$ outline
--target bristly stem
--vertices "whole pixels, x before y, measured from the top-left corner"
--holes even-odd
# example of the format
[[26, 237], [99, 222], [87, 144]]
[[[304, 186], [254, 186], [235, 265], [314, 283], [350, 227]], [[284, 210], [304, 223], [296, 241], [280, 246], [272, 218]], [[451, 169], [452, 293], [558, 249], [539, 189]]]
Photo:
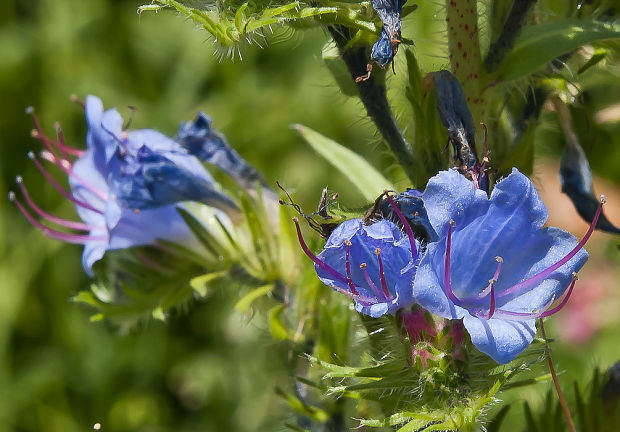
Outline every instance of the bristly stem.
[[485, 72], [483, 67], [479, 39], [477, 2], [469, 0], [445, 0], [446, 8], [446, 19], [449, 55], [453, 73], [462, 85], [467, 98], [467, 102], [476, 123], [483, 119], [487, 102], [482, 95], [483, 89], [481, 85]]
[[539, 320], [542, 336], [545, 341], [545, 352], [549, 366], [550, 372], [552, 376], [556, 391], [558, 395], [559, 401], [563, 411], [564, 416], [567, 422], [568, 427], [571, 432], [576, 432], [576, 431], [568, 406], [566, 402], [558, 380], [552, 360], [549, 348], [542, 318]]
[[[386, 88], [371, 75], [369, 79], [356, 83], [361, 101], [366, 109], [368, 115], [372, 120], [393, 154], [411, 181], [415, 181], [414, 161], [410, 146], [404, 137], [396, 121], [387, 99]], [[337, 46], [353, 80], [365, 74], [367, 65], [369, 60], [366, 47], [346, 47], [352, 38], [351, 30], [347, 27], [342, 25], [329, 25], [328, 29]]]
[[491, 44], [484, 63], [487, 72], [493, 72], [506, 55], [511, 50], [525, 23], [527, 17], [530, 11], [536, 3], [537, 0], [515, 0], [498, 38]]

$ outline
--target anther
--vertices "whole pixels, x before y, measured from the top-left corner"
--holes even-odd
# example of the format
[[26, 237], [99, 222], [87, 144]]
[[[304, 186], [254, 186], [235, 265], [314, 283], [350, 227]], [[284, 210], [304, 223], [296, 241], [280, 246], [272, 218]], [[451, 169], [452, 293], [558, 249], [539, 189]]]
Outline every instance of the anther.
[[600, 197], [600, 202], [601, 204], [605, 204], [607, 200], [606, 199], [605, 195], [601, 194]]
[[34, 108], [33, 106], [29, 106], [25, 108], [25, 112], [27, 115], [31, 115], [34, 114]]

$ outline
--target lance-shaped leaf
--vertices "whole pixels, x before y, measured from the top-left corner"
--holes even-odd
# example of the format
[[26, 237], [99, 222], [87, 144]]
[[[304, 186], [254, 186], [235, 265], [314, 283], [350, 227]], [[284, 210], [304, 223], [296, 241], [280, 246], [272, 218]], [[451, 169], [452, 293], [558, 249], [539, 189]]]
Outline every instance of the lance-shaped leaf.
[[351, 181], [358, 189], [365, 199], [372, 201], [386, 189], [395, 189], [391, 182], [384, 177], [362, 157], [350, 150], [313, 130], [301, 125], [294, 125], [294, 127], [311, 146], [316, 151], [338, 170], [348, 177]]
[[583, 45], [603, 40], [616, 39], [620, 37], [620, 25], [616, 23], [610, 24], [594, 21], [572, 20], [565, 20], [557, 22], [552, 22], [526, 27], [516, 42], [514, 48], [500, 64], [497, 70], [496, 78], [507, 81], [524, 77], [541, 69], [555, 58], [579, 48]]

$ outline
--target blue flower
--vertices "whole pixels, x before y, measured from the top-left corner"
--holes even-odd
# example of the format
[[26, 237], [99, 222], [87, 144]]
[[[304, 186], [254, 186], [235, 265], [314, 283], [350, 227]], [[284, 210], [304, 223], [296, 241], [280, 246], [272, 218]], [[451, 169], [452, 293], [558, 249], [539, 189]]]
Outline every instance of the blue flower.
[[224, 135], [213, 128], [211, 118], [203, 112], [199, 112], [194, 121], [182, 123], [179, 129], [177, 136], [179, 143], [191, 154], [206, 162], [217, 166], [225, 172], [241, 185], [246, 188], [255, 188], [257, 181], [263, 187], [269, 189], [262, 176], [237, 153], [229, 144]]
[[394, 224], [387, 220], [380, 220], [366, 226], [361, 219], [353, 219], [343, 222], [331, 233], [322, 252], [317, 257], [312, 253], [304, 242], [297, 220], [295, 219], [298, 237], [304, 251], [315, 263], [315, 269], [320, 280], [325, 284], [354, 300], [357, 311], [375, 318], [388, 313], [393, 313], [400, 309], [414, 303], [411, 285], [414, 278], [419, 258], [419, 245], [409, 225], [391, 197], [387, 197], [406, 228], [406, 235]]
[[[574, 286], [577, 271], [583, 266], [588, 256], [583, 246], [593, 231], [596, 220], [580, 243], [570, 233], [554, 227], [543, 228], [548, 216], [547, 211], [531, 181], [514, 168], [512, 173], [496, 185], [489, 200], [484, 191], [476, 188], [473, 183], [454, 170], [441, 172], [430, 180], [423, 195], [424, 202], [431, 222], [440, 240], [429, 245], [416, 273], [413, 290], [416, 301], [434, 314], [451, 319], [462, 319], [474, 345], [499, 363], [506, 363], [512, 360], [531, 343], [535, 334], [535, 319], [556, 313], [566, 302]], [[563, 299], [556, 307], [550, 307], [568, 290]]]
[[[133, 246], [155, 244], [160, 239], [179, 243], [186, 247], [198, 247], [198, 242], [175, 208], [184, 201], [200, 201], [228, 212], [232, 215], [236, 214], [237, 208], [230, 198], [215, 190], [212, 178], [199, 161], [176, 142], [154, 130], [122, 131], [123, 120], [116, 110], [103, 111], [102, 102], [97, 98], [89, 95], [85, 104], [86, 121], [88, 126], [86, 151], [65, 145], [60, 128], [57, 141], [43, 135], [37, 117], [33, 115], [36, 128], [34, 136], [42, 141], [46, 148], [41, 154], [42, 158], [60, 168], [69, 178], [71, 193], [58, 184], [32, 151], [29, 156], [48, 181], [66, 198], [74, 203], [81, 222], [67, 220], [51, 215], [40, 208], [30, 197], [20, 176], [18, 182], [25, 204], [19, 201], [13, 192], [9, 197], [29, 221], [49, 237], [85, 246], [82, 258], [83, 268], [92, 276], [92, 267], [108, 250], [128, 248]], [[31, 211], [50, 223], [79, 232], [65, 232], [51, 228], [33, 216]]]

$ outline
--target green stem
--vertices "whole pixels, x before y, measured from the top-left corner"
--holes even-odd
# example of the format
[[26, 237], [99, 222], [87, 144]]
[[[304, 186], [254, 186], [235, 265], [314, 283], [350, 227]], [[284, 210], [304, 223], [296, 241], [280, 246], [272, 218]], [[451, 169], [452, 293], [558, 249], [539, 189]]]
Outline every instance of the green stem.
[[514, 2], [500, 34], [496, 41], [491, 44], [485, 60], [485, 65], [487, 72], [493, 72], [506, 55], [512, 48], [516, 39], [525, 23], [528, 14], [535, 4], [537, 0], [514, 0]]
[[545, 352], [549, 367], [553, 380], [554, 384], [564, 416], [567, 422], [568, 427], [571, 432], [576, 432], [576, 431], [568, 406], [566, 402], [558, 380], [556, 372], [553, 364], [550, 352], [542, 318], [539, 321], [542, 336], [545, 341]]
[[[368, 115], [372, 120], [393, 154], [410, 180], [414, 182], [416, 177], [414, 161], [409, 145], [399, 128], [388, 102], [387, 97], [386, 87], [377, 81], [374, 77], [370, 76], [367, 80], [356, 83], [360, 98], [366, 109]], [[353, 79], [366, 74], [366, 67], [368, 63], [367, 47], [359, 47], [345, 48], [352, 38], [351, 29], [341, 25], [330, 25], [328, 28]]]
[[479, 39], [478, 16], [476, 2], [472, 0], [446, 0], [448, 40], [449, 55], [453, 73], [462, 85], [467, 97], [467, 102], [474, 118], [475, 125], [483, 119], [484, 111], [488, 102], [482, 95], [483, 90], [481, 83], [486, 74], [482, 65]]

